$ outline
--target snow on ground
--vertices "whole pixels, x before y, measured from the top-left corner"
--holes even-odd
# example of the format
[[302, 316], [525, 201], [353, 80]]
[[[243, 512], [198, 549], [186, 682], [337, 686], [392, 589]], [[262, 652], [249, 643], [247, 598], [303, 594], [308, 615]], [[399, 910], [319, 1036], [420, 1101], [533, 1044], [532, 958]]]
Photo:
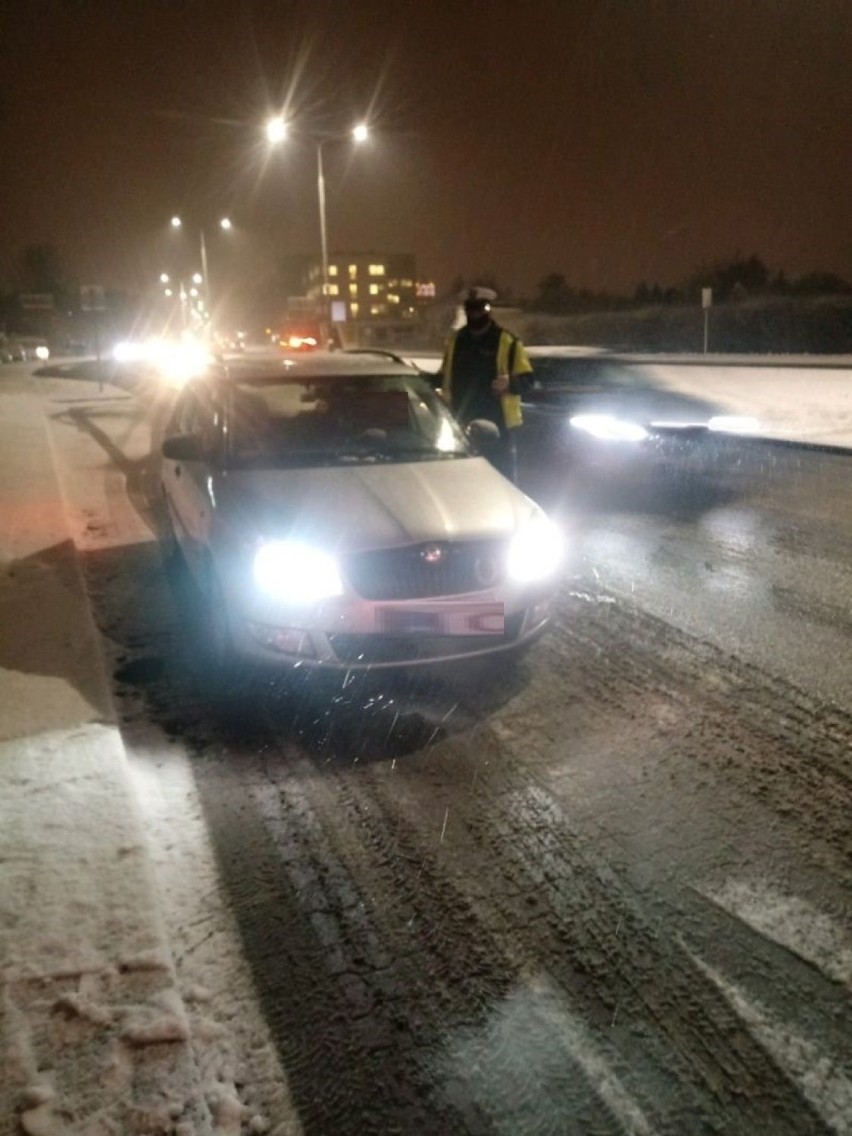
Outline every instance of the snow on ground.
[[[286, 1082], [252, 997], [251, 982], [217, 890], [203, 823], [187, 780], [170, 782], [168, 800], [140, 785], [140, 765], [127, 760], [74, 545], [93, 540], [92, 519], [102, 511], [110, 518], [106, 540], [153, 539], [121, 528], [130, 509], [123, 482], [96, 447], [88, 452], [85, 478], [74, 475], [52, 443], [44, 419], [99, 398], [107, 419], [122, 423], [132, 399], [89, 383], [32, 385], [22, 371], [5, 373], [0, 398], [0, 989], [0, 1132], [32, 1136], [294, 1136], [300, 1129], [286, 1098]], [[51, 429], [85, 456], [86, 435], [70, 421]], [[185, 937], [173, 935], [173, 921], [182, 920]]]
[[642, 363], [643, 370], [662, 384], [687, 393], [707, 397], [726, 406], [730, 412], [757, 416], [761, 424], [761, 435], [770, 438], [848, 447], [852, 447], [852, 359], [845, 361], [834, 360], [830, 366], [790, 364], [780, 367], [770, 365], [694, 363], [687, 365], [672, 363]]

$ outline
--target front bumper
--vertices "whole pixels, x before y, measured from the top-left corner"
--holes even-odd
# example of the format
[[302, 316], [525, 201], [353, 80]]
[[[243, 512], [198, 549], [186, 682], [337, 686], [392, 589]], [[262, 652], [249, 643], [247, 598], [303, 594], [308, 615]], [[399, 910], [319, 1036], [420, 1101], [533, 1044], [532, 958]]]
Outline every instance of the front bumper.
[[510, 652], [530, 644], [545, 631], [550, 615], [550, 596], [537, 592], [510, 606], [489, 595], [390, 604], [365, 602], [328, 604], [312, 618], [303, 613], [300, 619], [294, 609], [275, 611], [270, 604], [258, 605], [249, 611], [232, 608], [231, 633], [236, 654], [250, 661], [284, 668], [301, 667], [343, 672], [430, 666]]

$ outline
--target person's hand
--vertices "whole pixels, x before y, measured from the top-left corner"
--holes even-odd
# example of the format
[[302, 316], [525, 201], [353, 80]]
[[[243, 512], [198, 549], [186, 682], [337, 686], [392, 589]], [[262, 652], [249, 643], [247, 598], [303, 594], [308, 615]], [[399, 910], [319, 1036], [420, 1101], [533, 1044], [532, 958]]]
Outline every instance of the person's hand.
[[508, 390], [510, 380], [508, 374], [504, 374], [498, 376], [492, 383], [492, 391], [497, 395], [504, 393]]

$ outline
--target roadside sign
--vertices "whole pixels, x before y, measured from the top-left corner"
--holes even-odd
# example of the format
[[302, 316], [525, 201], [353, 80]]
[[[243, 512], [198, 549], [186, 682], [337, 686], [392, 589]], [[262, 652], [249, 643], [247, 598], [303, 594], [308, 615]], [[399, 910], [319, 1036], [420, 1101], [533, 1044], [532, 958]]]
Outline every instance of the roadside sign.
[[704, 287], [702, 290], [702, 308], [707, 309], [712, 306], [712, 298], [713, 290], [709, 287]]
[[80, 290], [81, 308], [85, 311], [102, 311], [106, 310], [105, 294], [103, 286], [99, 285], [81, 285]]
[[25, 310], [52, 310], [54, 305], [54, 298], [52, 294], [48, 293], [21, 293], [19, 297], [20, 307]]

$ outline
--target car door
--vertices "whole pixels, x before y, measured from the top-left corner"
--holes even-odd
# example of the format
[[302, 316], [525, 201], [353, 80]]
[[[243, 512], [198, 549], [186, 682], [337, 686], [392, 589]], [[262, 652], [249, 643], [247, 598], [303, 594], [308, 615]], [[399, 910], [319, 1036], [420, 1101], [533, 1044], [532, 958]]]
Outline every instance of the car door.
[[194, 572], [200, 571], [209, 540], [213, 509], [212, 479], [219, 441], [218, 434], [219, 417], [215, 395], [206, 387], [186, 389], [180, 400], [171, 421], [168, 434], [189, 436], [199, 440], [202, 460], [174, 460], [164, 457], [162, 476], [163, 488], [175, 535], [187, 562]]

